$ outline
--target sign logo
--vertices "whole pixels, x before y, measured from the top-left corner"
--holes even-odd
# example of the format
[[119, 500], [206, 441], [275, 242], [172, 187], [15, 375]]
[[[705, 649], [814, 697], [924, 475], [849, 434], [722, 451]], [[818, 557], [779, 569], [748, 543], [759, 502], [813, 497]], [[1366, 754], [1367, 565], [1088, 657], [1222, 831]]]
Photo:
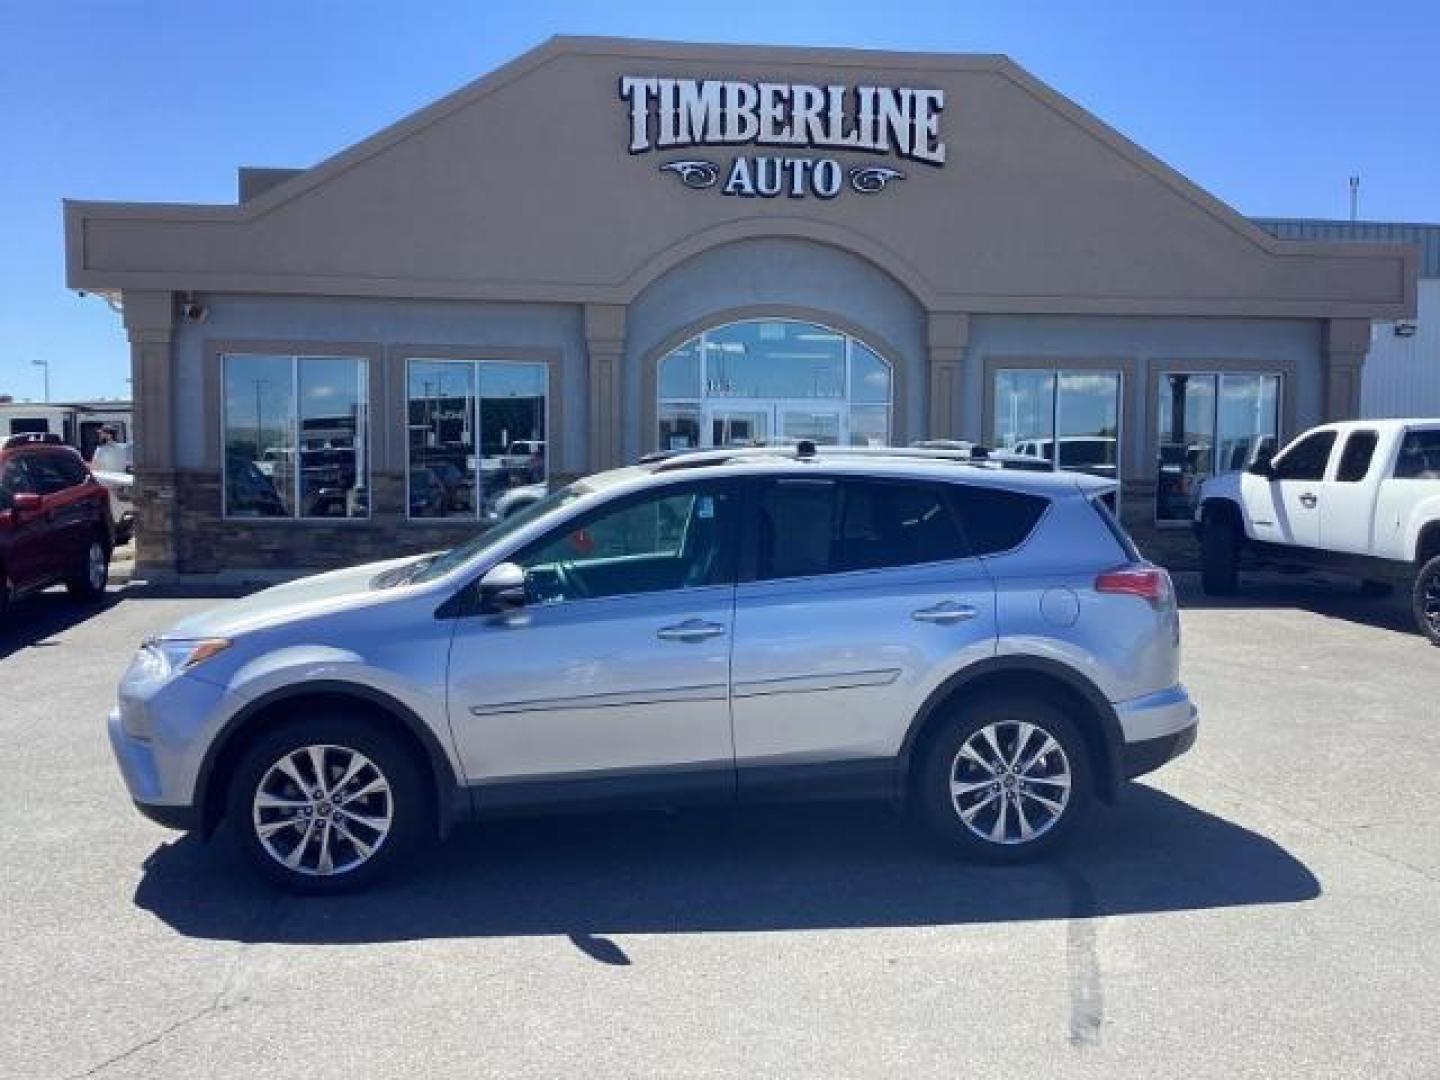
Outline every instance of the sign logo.
[[798, 84], [622, 76], [618, 93], [629, 109], [629, 151], [632, 155], [701, 147], [752, 146], [789, 148], [791, 153], [735, 155], [727, 164], [698, 155], [675, 158], [658, 165], [659, 171], [675, 176], [684, 187], [700, 190], [716, 188], [725, 196], [836, 199], [846, 187], [857, 194], [874, 194], [907, 177], [902, 169], [886, 165], [841, 161], [839, 157], [792, 153], [797, 149], [888, 155], [938, 168], [946, 163], [946, 147], [939, 134], [939, 117], [944, 108], [944, 90], [901, 87]]

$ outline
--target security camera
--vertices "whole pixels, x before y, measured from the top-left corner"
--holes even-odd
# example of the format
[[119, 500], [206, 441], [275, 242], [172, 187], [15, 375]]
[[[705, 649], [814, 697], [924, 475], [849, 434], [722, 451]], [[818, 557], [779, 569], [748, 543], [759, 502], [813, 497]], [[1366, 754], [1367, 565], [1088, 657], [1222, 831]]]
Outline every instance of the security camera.
[[181, 303], [181, 314], [184, 321], [192, 323], [203, 323], [208, 317], [208, 308], [194, 299], [187, 299]]
[[1416, 322], [1405, 320], [1395, 322], [1393, 329], [1394, 335], [1400, 337], [1414, 337], [1417, 331], [1417, 327]]

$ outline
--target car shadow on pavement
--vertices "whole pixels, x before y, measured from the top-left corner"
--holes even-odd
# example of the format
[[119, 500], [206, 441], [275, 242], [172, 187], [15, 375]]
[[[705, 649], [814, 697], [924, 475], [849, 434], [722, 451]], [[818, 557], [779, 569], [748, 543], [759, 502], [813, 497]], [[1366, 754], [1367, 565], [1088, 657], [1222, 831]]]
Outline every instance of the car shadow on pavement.
[[75, 600], [62, 589], [54, 589], [29, 596], [13, 602], [0, 625], [0, 660], [28, 647], [59, 644], [48, 640], [92, 618], [118, 603], [122, 594], [113, 590], [94, 600]]
[[1116, 807], [1099, 809], [1063, 860], [1013, 868], [959, 861], [881, 805], [830, 804], [676, 814], [644, 813], [502, 821], [462, 828], [389, 880], [362, 894], [329, 898], [286, 898], [259, 885], [238, 861], [225, 835], [209, 844], [190, 836], [162, 846], [149, 857], [134, 902], [185, 936], [245, 942], [356, 943], [463, 937], [563, 935], [600, 963], [629, 962], [604, 935], [951, 925], [1075, 918], [1299, 902], [1318, 897], [1321, 885], [1305, 866], [1272, 841], [1144, 785], [1132, 785]]
[[1409, 591], [1398, 586], [1393, 596], [1378, 598], [1360, 593], [1357, 582], [1318, 575], [1287, 575], [1272, 573], [1242, 575], [1240, 589], [1230, 596], [1207, 596], [1200, 589], [1197, 576], [1176, 577], [1177, 591], [1182, 609], [1219, 610], [1295, 609], [1330, 618], [1417, 637], [1421, 636], [1412, 612]]

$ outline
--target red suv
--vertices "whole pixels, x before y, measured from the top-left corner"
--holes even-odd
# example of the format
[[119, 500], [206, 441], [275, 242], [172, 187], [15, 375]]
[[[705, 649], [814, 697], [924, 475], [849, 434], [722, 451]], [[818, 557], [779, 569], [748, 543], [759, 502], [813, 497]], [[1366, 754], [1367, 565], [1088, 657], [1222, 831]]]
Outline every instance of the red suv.
[[113, 543], [107, 491], [92, 475], [77, 451], [61, 444], [57, 435], [21, 434], [0, 441], [0, 611], [13, 599], [62, 581], [76, 598], [93, 598], [104, 593], [108, 580], [109, 559]]

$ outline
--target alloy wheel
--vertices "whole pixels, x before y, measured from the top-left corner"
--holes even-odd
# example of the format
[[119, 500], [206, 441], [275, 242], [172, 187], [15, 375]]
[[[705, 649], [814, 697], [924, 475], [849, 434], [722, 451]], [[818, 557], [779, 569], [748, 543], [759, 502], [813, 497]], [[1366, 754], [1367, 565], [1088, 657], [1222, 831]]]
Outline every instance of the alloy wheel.
[[90, 588], [97, 593], [103, 591], [107, 583], [108, 573], [108, 562], [104, 548], [98, 541], [91, 541], [87, 556], [87, 577]]
[[1427, 583], [1422, 598], [1422, 613], [1433, 633], [1440, 635], [1440, 574], [1433, 574]]
[[955, 811], [971, 834], [991, 844], [1008, 845], [1028, 844], [1047, 833], [1061, 820], [1069, 803], [1073, 781], [1070, 762], [1060, 743], [1043, 727], [1023, 721], [998, 721], [982, 727], [966, 739], [950, 764], [950, 795]]
[[269, 856], [290, 871], [307, 876], [329, 876], [350, 873], [373, 858], [391, 832], [394, 808], [389, 780], [372, 760], [351, 748], [330, 744], [315, 744], [288, 751], [266, 771], [256, 789], [252, 806], [252, 823], [256, 838]]

